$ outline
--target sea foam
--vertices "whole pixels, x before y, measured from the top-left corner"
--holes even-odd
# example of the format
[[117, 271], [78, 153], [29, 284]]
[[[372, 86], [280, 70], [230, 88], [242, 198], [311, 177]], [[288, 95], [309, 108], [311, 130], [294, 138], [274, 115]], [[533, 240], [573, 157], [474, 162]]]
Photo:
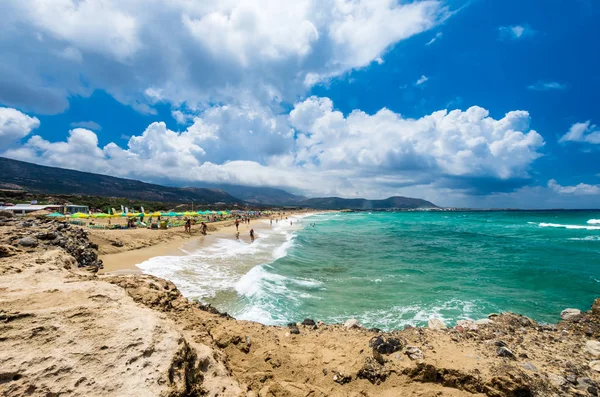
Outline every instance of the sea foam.
[[574, 229], [595, 230], [600, 230], [600, 226], [596, 226], [574, 225], [565, 224], [545, 223], [539, 223], [539, 227], [548, 227], [557, 228]]

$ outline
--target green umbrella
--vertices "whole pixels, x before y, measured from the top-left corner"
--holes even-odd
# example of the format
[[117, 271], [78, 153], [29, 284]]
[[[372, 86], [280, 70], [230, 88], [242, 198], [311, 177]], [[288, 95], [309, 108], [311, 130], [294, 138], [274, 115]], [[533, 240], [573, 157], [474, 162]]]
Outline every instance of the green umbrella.
[[47, 217], [60, 218], [65, 218], [65, 215], [58, 212], [56, 212], [46, 215]]

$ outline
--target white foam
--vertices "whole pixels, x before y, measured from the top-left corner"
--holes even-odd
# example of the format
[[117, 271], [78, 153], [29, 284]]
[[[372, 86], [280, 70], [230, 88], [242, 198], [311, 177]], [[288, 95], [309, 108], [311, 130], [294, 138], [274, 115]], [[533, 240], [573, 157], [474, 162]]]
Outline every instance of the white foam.
[[569, 240], [580, 241], [600, 241], [600, 236], [585, 236], [587, 237], [577, 238], [569, 238]]
[[539, 223], [539, 227], [547, 227], [558, 228], [573, 229], [594, 230], [600, 230], [600, 226], [596, 226], [574, 225], [557, 224], [551, 223]]
[[600, 224], [600, 219], [591, 219], [586, 222], [589, 224]]

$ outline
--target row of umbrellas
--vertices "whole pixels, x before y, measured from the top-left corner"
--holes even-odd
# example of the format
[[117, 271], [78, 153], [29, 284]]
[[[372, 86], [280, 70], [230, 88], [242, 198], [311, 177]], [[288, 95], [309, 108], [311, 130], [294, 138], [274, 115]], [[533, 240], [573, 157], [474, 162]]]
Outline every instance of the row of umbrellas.
[[[105, 218], [128, 217], [142, 217], [140, 216], [149, 217], [166, 217], [189, 216], [191, 217], [203, 215], [227, 215], [231, 214], [231, 211], [215, 211], [205, 210], [207, 211], [190, 212], [192, 211], [182, 212], [157, 212], [145, 214], [141, 213], [121, 213], [112, 215], [105, 213], [94, 213], [90, 215], [85, 213], [78, 212], [68, 216], [71, 218]], [[56, 212], [46, 215], [47, 217], [56, 218], [65, 218], [66, 215]]]

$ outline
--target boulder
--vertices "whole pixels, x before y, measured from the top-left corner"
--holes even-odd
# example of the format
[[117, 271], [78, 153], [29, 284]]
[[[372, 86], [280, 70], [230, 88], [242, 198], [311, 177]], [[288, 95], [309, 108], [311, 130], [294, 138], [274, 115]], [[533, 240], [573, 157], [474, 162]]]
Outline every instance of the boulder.
[[306, 318], [306, 319], [303, 320], [302, 325], [307, 326], [315, 326], [316, 324], [314, 320]]
[[373, 350], [381, 354], [390, 354], [402, 349], [404, 347], [404, 343], [399, 339], [391, 337], [387, 337], [383, 335], [379, 335], [374, 337], [370, 340], [369, 345]]
[[572, 321], [579, 320], [581, 317], [581, 312], [579, 309], [569, 308], [564, 310], [561, 313], [561, 318], [566, 321]]
[[428, 322], [428, 328], [434, 330], [440, 330], [445, 329], [447, 328], [445, 324], [442, 320], [435, 318], [430, 318]]
[[594, 360], [589, 363], [590, 370], [591, 369], [597, 372], [600, 372], [600, 360]]
[[474, 324], [478, 326], [483, 325], [493, 324], [492, 323], [494, 322], [490, 319], [479, 319], [474, 322]]
[[35, 238], [31, 237], [25, 237], [18, 240], [18, 244], [24, 247], [35, 247], [38, 245], [38, 241]]
[[348, 329], [353, 329], [360, 328], [361, 326], [357, 320], [355, 319], [348, 319], [344, 324], [344, 326]]
[[590, 340], [586, 342], [584, 349], [585, 352], [595, 357], [600, 357], [600, 342], [595, 340]]

